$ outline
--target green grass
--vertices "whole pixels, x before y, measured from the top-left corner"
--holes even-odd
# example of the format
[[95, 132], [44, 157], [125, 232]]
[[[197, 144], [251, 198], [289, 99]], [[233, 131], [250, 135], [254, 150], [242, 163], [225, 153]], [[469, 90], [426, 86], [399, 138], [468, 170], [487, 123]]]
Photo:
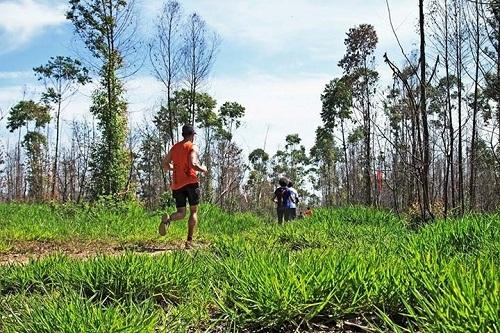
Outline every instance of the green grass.
[[[156, 256], [130, 253], [120, 256], [101, 256], [84, 261], [58, 255], [26, 264], [0, 267], [0, 332], [116, 332], [279, 331], [312, 330], [320, 326], [332, 327], [344, 320], [358, 320], [373, 331], [413, 332], [500, 332], [498, 321], [500, 309], [500, 214], [477, 215], [455, 220], [438, 221], [417, 231], [407, 229], [404, 222], [389, 212], [357, 207], [332, 210], [318, 210], [311, 219], [294, 222], [281, 227], [248, 214], [227, 215], [211, 205], [201, 208], [198, 237], [211, 245], [206, 249], [194, 251], [176, 251]], [[84, 208], [35, 205], [4, 205], [0, 206], [0, 238], [6, 244], [27, 240], [91, 240], [129, 242], [149, 241], [168, 243], [185, 238], [185, 223], [176, 222], [165, 239], [155, 235], [160, 214], [148, 214], [138, 205]]]

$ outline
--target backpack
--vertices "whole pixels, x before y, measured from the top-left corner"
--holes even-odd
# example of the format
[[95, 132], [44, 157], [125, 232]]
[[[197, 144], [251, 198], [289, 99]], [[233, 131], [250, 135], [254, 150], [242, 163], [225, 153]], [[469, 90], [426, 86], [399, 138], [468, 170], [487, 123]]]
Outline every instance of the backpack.
[[275, 190], [276, 196], [278, 207], [286, 207], [287, 200], [289, 199], [291, 193], [288, 188], [284, 187], [280, 187]]
[[284, 206], [288, 208], [296, 208], [296, 204], [297, 205], [299, 200], [298, 199], [297, 193], [289, 188], [288, 187], [284, 193], [283, 203], [283, 207]]

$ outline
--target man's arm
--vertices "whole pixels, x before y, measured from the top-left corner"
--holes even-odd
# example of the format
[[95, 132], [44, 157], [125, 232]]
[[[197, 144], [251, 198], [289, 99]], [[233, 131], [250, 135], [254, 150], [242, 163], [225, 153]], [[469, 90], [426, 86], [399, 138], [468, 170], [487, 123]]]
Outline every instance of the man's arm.
[[198, 147], [195, 145], [194, 144], [192, 150], [190, 154], [190, 158], [189, 163], [190, 161], [190, 167], [197, 171], [204, 173], [208, 172], [207, 171], [207, 169], [204, 165], [203, 167], [199, 161], [198, 154]]
[[173, 167], [171, 159], [171, 149], [162, 161], [162, 167], [164, 171], [174, 170], [173, 169]]

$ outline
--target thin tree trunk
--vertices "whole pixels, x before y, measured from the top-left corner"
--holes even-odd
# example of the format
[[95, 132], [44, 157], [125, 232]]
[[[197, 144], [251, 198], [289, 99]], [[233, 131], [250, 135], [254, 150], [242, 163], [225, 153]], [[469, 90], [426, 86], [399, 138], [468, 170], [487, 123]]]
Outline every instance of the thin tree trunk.
[[464, 195], [464, 181], [463, 158], [463, 153], [462, 114], [462, 49], [461, 51], [462, 45], [461, 41], [462, 35], [461, 24], [461, 10], [462, 9], [458, 8], [455, 13], [457, 21], [456, 34], [457, 41], [456, 42], [456, 59], [458, 87], [458, 132], [458, 161], [459, 181], [458, 188], [460, 204], [460, 214], [463, 215], [465, 206]]
[[14, 196], [17, 201], [21, 198], [22, 178], [21, 167], [21, 128], [19, 128], [18, 133], [18, 139], [16, 153], [16, 163], [15, 190], [15, 194]]
[[475, 196], [476, 156], [477, 124], [478, 102], [478, 91], [479, 69], [480, 64], [479, 59], [480, 45], [479, 10], [479, 4], [478, 0], [475, 1], [476, 17], [476, 32], [475, 37], [476, 47], [475, 51], [476, 60], [476, 64], [474, 82], [474, 101], [472, 131], [471, 151], [470, 160], [470, 170], [469, 189], [470, 209], [472, 210], [476, 207]]
[[53, 178], [51, 192], [51, 197], [52, 199], [56, 199], [55, 195], [56, 189], [56, 184], [58, 176], [58, 159], [59, 149], [60, 127], [60, 120], [61, 106], [62, 100], [61, 102], [61, 98], [59, 95], [58, 102], [58, 107], [56, 117], [56, 136], [55, 151], [53, 167]]
[[449, 169], [451, 185], [448, 187], [448, 178], [446, 178], [445, 193], [445, 217], [447, 216], [448, 210], [448, 193], [451, 193], [451, 208], [454, 209], [456, 201], [455, 198], [455, 181], [454, 158], [454, 133], [452, 112], [451, 103], [451, 89], [449, 67], [449, 51], [448, 47], [449, 43], [448, 24], [448, 9], [447, 0], [445, 0], [445, 62], [447, 94], [446, 98], [447, 100], [448, 117], [449, 143], [448, 161], [447, 162], [448, 166], [447, 169]]
[[[366, 106], [366, 110], [364, 110], [364, 139], [365, 147], [364, 168], [365, 202], [368, 206], [372, 204], [372, 198], [371, 194], [372, 190], [371, 185], [371, 155], [370, 120], [370, 103], [369, 80], [367, 76], [366, 81], [366, 100], [367, 104]], [[367, 72], [366, 59], [365, 61], [365, 73]]]
[[344, 119], [341, 119], [341, 125], [342, 139], [343, 149], [345, 161], [346, 181], [347, 187], [347, 202], [350, 203], [351, 195], [351, 189], [349, 177], [349, 171], [348, 160], [347, 147], [345, 138], [344, 123]]
[[428, 181], [430, 160], [429, 159], [429, 136], [426, 105], [426, 73], [425, 42], [424, 19], [424, 1], [420, 0], [419, 3], [420, 43], [420, 63], [421, 67], [420, 88], [420, 110], [422, 119], [423, 135], [423, 155], [422, 178], [421, 180], [422, 184], [423, 208], [424, 212], [423, 219], [426, 220], [433, 217], [430, 209], [429, 188], [429, 179]]

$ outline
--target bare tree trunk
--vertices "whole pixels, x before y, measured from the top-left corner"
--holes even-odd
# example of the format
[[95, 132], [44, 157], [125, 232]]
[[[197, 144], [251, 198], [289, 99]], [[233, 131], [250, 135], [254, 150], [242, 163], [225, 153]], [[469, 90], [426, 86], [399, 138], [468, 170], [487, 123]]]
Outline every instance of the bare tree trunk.
[[420, 36], [420, 64], [421, 68], [420, 87], [420, 110], [422, 119], [423, 145], [423, 159], [422, 174], [421, 178], [422, 186], [423, 212], [422, 218], [426, 220], [433, 217], [430, 209], [429, 190], [429, 179], [428, 181], [430, 160], [429, 159], [429, 136], [426, 105], [426, 73], [425, 42], [424, 19], [424, 0], [419, 0], [419, 14]]
[[[447, 158], [447, 175], [445, 179], [445, 185], [444, 189], [445, 197], [445, 218], [447, 215], [449, 206], [448, 193], [451, 193], [451, 208], [455, 208], [455, 187], [454, 152], [454, 136], [453, 121], [451, 105], [451, 90], [449, 66], [449, 52], [448, 45], [449, 47], [448, 12], [448, 7], [447, 0], [445, 0], [445, 60], [446, 82], [446, 93], [448, 117], [449, 145], [449, 150]], [[451, 185], [448, 184], [448, 171], [450, 176]]]
[[[364, 175], [365, 197], [365, 204], [372, 205], [372, 198], [371, 191], [372, 193], [371, 176], [371, 140], [370, 136], [371, 132], [370, 123], [371, 119], [370, 100], [369, 82], [369, 78], [367, 76], [366, 81], [366, 108], [363, 112], [363, 117], [364, 125], [363, 123], [364, 135]], [[365, 74], [367, 71], [366, 59], [365, 61]]]
[[475, 196], [476, 157], [477, 126], [478, 102], [479, 69], [480, 63], [479, 55], [480, 51], [480, 37], [479, 14], [479, 4], [478, 0], [475, 0], [476, 20], [475, 43], [476, 41], [475, 49], [476, 63], [474, 81], [474, 97], [473, 110], [472, 131], [472, 135], [470, 159], [470, 168], [469, 191], [470, 209], [472, 210], [476, 207]]
[[347, 202], [350, 202], [351, 198], [351, 189], [349, 177], [349, 172], [348, 157], [346, 141], [345, 136], [344, 123], [344, 119], [341, 119], [341, 123], [342, 141], [344, 155], [345, 161], [346, 182], [347, 188]]
[[365, 202], [368, 206], [372, 204], [372, 199], [371, 172], [371, 149], [369, 117], [370, 118], [369, 111], [368, 109], [368, 113], [365, 117], [364, 144], [365, 145], [364, 150], [364, 175], [365, 197]]
[[455, 14], [454, 12], [456, 23], [456, 43], [455, 47], [457, 80], [458, 80], [458, 97], [457, 95], [458, 103], [458, 171], [458, 192], [460, 204], [460, 214], [463, 215], [465, 206], [464, 201], [464, 181], [463, 158], [463, 136], [462, 131], [463, 127], [462, 120], [462, 39], [462, 31], [461, 27], [462, 23], [461, 9], [459, 4], [456, 1], [455, 6]]
[[53, 175], [51, 193], [51, 199], [56, 199], [56, 184], [58, 177], [58, 163], [59, 149], [60, 127], [60, 121], [61, 105], [62, 101], [60, 96], [59, 95], [58, 102], [58, 107], [56, 115], [56, 137], [55, 150], [53, 167], [52, 174]]
[[16, 178], [15, 185], [15, 199], [18, 200], [21, 198], [22, 191], [21, 190], [23, 187], [22, 183], [23, 183], [22, 171], [21, 166], [21, 128], [19, 128], [18, 133], [18, 139], [16, 153], [16, 175], [15, 180]]

